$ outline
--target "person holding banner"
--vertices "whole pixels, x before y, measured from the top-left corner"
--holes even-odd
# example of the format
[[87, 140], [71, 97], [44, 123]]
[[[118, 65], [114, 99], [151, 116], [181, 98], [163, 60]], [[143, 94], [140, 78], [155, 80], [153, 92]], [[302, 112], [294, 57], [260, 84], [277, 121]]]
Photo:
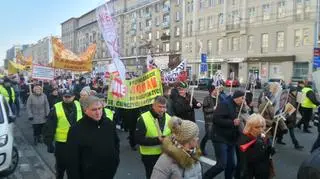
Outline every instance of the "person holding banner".
[[150, 179], [154, 165], [155, 165], [162, 152], [161, 145], [165, 137], [171, 135], [171, 131], [168, 125], [171, 118], [166, 112], [166, 98], [162, 96], [157, 96], [155, 99], [151, 110], [144, 113], [140, 116], [137, 123], [137, 127], [135, 135], [136, 143], [140, 145], [140, 149], [141, 159], [144, 165], [147, 179]]
[[199, 160], [201, 153], [198, 146], [199, 134], [199, 129], [196, 123], [186, 120], [181, 119], [177, 117], [173, 117], [168, 123], [169, 127], [172, 132], [172, 135], [164, 138], [163, 144], [162, 146], [163, 152], [153, 169], [151, 179], [179, 179], [183, 178], [190, 179], [202, 179], [201, 166]]
[[224, 171], [225, 179], [233, 179], [233, 174], [235, 167], [235, 161], [236, 143], [238, 139], [240, 134], [239, 129], [240, 122], [239, 115], [241, 106], [243, 106], [245, 93], [239, 90], [234, 92], [232, 97], [228, 97], [224, 102], [219, 103], [213, 117], [214, 117], [213, 124], [214, 127], [212, 137], [214, 142], [214, 146], [215, 154], [217, 160], [217, 164], [212, 167], [207, 171], [206, 171], [204, 175], [204, 179], [211, 179], [215, 177], [219, 174]]
[[194, 109], [198, 109], [202, 107], [202, 104], [199, 102], [189, 94], [187, 92], [188, 87], [187, 83], [183, 82], [179, 82], [177, 88], [179, 92], [179, 95], [174, 102], [173, 107], [173, 112], [176, 116], [186, 120], [189, 120], [195, 122], [195, 118]]
[[203, 103], [203, 110], [205, 122], [205, 135], [201, 141], [200, 145], [200, 149], [201, 149], [203, 155], [205, 155], [207, 154], [205, 148], [208, 139], [212, 139], [211, 137], [213, 125], [213, 118], [216, 104], [218, 96], [218, 91], [219, 89], [214, 86], [211, 86], [209, 89], [209, 95], [204, 98]]

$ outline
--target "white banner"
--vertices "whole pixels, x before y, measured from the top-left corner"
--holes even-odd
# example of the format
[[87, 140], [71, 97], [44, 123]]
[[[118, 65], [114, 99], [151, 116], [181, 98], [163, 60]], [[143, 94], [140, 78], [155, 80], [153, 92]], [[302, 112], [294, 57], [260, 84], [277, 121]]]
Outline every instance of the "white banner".
[[114, 22], [108, 7], [107, 3], [104, 4], [96, 9], [96, 16], [99, 27], [103, 35], [103, 37], [106, 43], [113, 60], [112, 62], [115, 66], [119, 74], [122, 81], [126, 80], [125, 79], [125, 67], [123, 63], [120, 59], [119, 50], [119, 45], [118, 47], [119, 42], [118, 35], [117, 37], [116, 25]]
[[163, 82], [166, 83], [174, 83], [178, 81], [185, 81], [182, 79], [187, 78], [186, 66], [186, 62], [184, 59], [176, 68], [171, 71], [167, 72], [166, 71], [163, 75]]
[[32, 69], [32, 78], [34, 79], [49, 80], [53, 80], [54, 78], [55, 71], [54, 68], [44, 66], [33, 64]]

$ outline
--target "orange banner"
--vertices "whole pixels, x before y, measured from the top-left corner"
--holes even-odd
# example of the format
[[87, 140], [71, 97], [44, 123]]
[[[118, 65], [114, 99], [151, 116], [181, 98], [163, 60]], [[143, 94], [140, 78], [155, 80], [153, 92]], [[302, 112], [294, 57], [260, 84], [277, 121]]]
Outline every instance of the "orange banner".
[[25, 66], [27, 68], [31, 68], [32, 64], [32, 56], [25, 57], [21, 52], [18, 52], [16, 56], [16, 60], [17, 64], [19, 64]]
[[52, 47], [54, 60], [53, 61], [53, 66], [54, 68], [63, 69], [74, 71], [84, 71], [88, 72], [92, 71], [92, 61], [94, 57], [96, 50], [96, 44], [91, 44], [85, 52], [79, 56], [76, 55], [72, 52], [64, 47], [64, 46], [60, 39], [52, 37]]

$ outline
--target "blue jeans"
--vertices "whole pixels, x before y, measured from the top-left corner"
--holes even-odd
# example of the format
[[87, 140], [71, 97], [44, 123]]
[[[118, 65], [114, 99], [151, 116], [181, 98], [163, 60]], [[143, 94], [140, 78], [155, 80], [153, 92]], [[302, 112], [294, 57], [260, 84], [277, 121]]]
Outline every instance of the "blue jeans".
[[214, 148], [217, 162], [215, 166], [211, 167], [208, 171], [206, 171], [204, 175], [204, 179], [212, 179], [223, 171], [224, 171], [225, 177], [225, 179], [232, 179], [233, 177], [233, 172], [235, 168], [235, 145], [233, 145], [222, 143], [214, 143]]

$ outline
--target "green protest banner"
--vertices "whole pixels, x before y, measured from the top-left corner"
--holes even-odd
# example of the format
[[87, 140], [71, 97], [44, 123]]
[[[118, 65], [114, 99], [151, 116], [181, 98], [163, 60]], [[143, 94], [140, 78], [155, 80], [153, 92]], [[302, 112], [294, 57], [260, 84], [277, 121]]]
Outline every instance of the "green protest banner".
[[110, 106], [129, 109], [141, 107], [147, 105], [152, 104], [155, 97], [163, 95], [160, 71], [157, 68], [148, 72], [137, 78], [130, 80], [126, 80], [123, 85], [121, 80], [116, 77], [111, 80], [111, 85], [108, 92], [107, 105]]

